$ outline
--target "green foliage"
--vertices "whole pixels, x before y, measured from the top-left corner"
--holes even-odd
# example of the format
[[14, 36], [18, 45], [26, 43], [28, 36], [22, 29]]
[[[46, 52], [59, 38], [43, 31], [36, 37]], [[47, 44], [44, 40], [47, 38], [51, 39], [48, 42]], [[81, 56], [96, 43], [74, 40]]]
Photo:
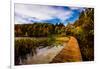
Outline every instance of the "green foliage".
[[77, 39], [78, 40], [82, 55], [84, 61], [90, 61], [94, 60], [94, 52], [93, 54], [94, 50], [94, 9], [92, 8], [87, 8], [86, 10], [82, 12], [78, 20], [73, 24], [71, 24], [67, 25], [67, 30], [66, 34], [69, 35], [75, 36]]

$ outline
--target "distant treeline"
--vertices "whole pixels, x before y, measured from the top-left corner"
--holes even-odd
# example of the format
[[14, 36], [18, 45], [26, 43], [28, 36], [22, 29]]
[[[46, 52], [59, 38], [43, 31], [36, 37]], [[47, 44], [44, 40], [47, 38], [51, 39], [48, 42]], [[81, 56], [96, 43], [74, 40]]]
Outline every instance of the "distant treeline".
[[15, 24], [15, 36], [18, 37], [44, 37], [49, 36], [54, 34], [58, 34], [61, 35], [65, 34], [66, 30], [65, 25], [64, 27], [63, 23], [59, 23], [58, 25], [58, 23], [54, 25], [55, 24], [47, 23], [35, 23], [31, 24]]

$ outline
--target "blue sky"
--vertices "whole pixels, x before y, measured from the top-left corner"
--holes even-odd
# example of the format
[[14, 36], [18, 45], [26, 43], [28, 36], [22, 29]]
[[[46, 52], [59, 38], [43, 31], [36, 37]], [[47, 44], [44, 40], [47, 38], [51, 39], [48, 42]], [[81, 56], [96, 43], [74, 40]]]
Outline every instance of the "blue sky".
[[36, 5], [32, 4], [15, 4], [15, 9], [14, 13], [15, 19], [15, 24], [27, 24], [37, 22], [48, 23], [46, 22], [55, 24], [58, 23], [64, 23], [62, 24], [67, 25], [68, 21], [70, 23], [74, 23], [79, 17], [80, 13], [85, 9], [81, 7], [75, 7], [61, 6], [57, 6], [43, 5], [38, 5], [34, 4]]

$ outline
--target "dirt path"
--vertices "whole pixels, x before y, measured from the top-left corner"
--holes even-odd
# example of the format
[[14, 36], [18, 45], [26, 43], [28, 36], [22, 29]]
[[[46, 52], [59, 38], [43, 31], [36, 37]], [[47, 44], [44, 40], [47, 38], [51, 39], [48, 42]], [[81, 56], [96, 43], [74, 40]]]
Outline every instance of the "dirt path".
[[79, 46], [77, 41], [76, 38], [75, 38], [71, 36], [70, 35], [69, 40], [68, 42], [64, 42], [64, 47], [58, 55], [53, 59], [51, 63], [59, 63], [62, 62], [60, 63], [65, 62], [71, 62], [82, 61], [82, 58]]

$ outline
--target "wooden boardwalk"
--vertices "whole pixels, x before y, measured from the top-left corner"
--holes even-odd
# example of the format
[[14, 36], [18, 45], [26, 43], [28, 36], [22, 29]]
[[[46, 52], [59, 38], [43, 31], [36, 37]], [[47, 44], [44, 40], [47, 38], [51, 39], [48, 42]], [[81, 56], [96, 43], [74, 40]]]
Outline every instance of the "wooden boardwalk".
[[81, 62], [82, 60], [82, 58], [79, 46], [77, 41], [76, 38], [75, 38], [71, 36], [69, 37], [69, 41], [64, 42], [64, 47], [58, 55], [53, 59], [51, 63], [57, 63], [70, 62]]

